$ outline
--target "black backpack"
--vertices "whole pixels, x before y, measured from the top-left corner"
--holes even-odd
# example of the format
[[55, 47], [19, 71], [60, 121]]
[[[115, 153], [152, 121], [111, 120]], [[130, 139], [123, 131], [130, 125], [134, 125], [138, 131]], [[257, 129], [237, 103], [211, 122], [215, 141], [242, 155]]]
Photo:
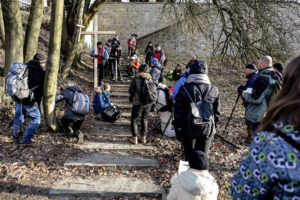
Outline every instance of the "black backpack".
[[106, 108], [102, 114], [102, 117], [104, 121], [110, 122], [112, 123], [119, 119], [121, 115], [119, 109], [115, 106], [108, 106], [110, 107]]
[[184, 85], [183, 88], [187, 94], [191, 102], [190, 105], [187, 118], [187, 127], [186, 125], [188, 135], [191, 137], [203, 137], [201, 136], [209, 137], [214, 124], [213, 115], [213, 111], [211, 103], [206, 100], [208, 94], [212, 87], [213, 86], [209, 85], [205, 93], [201, 94], [201, 100], [197, 102], [194, 102], [188, 91]]
[[142, 84], [139, 96], [140, 101], [142, 104], [143, 105], [147, 105], [147, 104], [155, 102], [157, 98], [156, 86], [152, 80], [153, 79], [144, 79], [142, 82]]

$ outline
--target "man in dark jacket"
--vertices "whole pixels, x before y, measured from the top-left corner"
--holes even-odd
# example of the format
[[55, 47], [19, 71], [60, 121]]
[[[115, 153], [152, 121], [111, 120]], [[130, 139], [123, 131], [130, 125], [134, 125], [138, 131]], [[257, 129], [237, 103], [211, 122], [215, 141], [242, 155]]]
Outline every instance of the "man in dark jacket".
[[182, 72], [181, 69], [180, 64], [177, 64], [177, 65], [173, 72], [173, 76], [172, 77], [174, 81], [178, 81], [181, 77], [182, 76]]
[[212, 86], [207, 74], [208, 72], [206, 63], [200, 60], [194, 62], [190, 69], [189, 75], [184, 86], [194, 101], [199, 102], [206, 95], [206, 99], [211, 105], [213, 113], [212, 126], [210, 127], [209, 134], [206, 136], [201, 133], [199, 134], [203, 136], [195, 137], [189, 136], [187, 132], [187, 126], [188, 112], [189, 114], [191, 100], [190, 100], [188, 95], [182, 86], [176, 96], [175, 100], [174, 115], [174, 119], [173, 124], [175, 128], [177, 138], [182, 142], [184, 149], [186, 159], [188, 159], [190, 153], [194, 150], [204, 151], [207, 155], [210, 145], [211, 141], [216, 131], [216, 126], [220, 119], [220, 107], [219, 92], [216, 86]]
[[26, 112], [30, 116], [31, 120], [25, 133], [21, 141], [21, 144], [30, 144], [33, 136], [40, 123], [41, 119], [40, 105], [43, 95], [43, 86], [45, 74], [43, 67], [45, 67], [46, 61], [46, 57], [38, 52], [32, 60], [27, 63], [29, 72], [28, 77], [28, 85], [30, 89], [33, 93], [33, 98], [28, 98], [21, 101], [17, 101], [16, 104], [15, 115], [13, 127], [13, 140], [15, 144], [19, 143], [22, 136], [22, 126]]
[[[256, 66], [252, 64], [249, 64], [245, 66], [244, 72], [248, 80], [245, 86], [241, 85], [238, 89], [238, 93], [241, 94], [243, 91], [250, 90], [250, 91], [253, 90], [253, 86], [255, 81], [257, 78], [257, 70]], [[252, 141], [253, 135], [254, 137], [253, 126], [254, 126], [251, 121], [249, 121], [246, 117], [246, 124], [247, 128], [248, 136], [246, 141]], [[247, 107], [249, 103], [245, 101], [243, 102], [244, 106], [246, 109], [246, 115], [244, 116], [247, 116]]]
[[[152, 77], [149, 73], [149, 67], [144, 64], [139, 66], [139, 72], [136, 76], [132, 81], [129, 89], [130, 99], [129, 99], [133, 106], [132, 108], [131, 121], [131, 128], [132, 136], [131, 143], [136, 144], [138, 143], [138, 129], [137, 120], [140, 114], [141, 116], [141, 137], [139, 138], [139, 142], [144, 143], [146, 143], [146, 137], [148, 129], [148, 115], [150, 111], [151, 107], [151, 103], [145, 105], [141, 102], [140, 97], [141, 92], [142, 94], [142, 88], [145, 83], [145, 79], [146, 80], [152, 81]], [[155, 92], [157, 91], [152, 91]]]
[[113, 47], [117, 45], [120, 45], [119, 38], [118, 40], [118, 35], [115, 35], [113, 39], [112, 40], [112, 45]]
[[150, 61], [151, 63], [151, 58], [152, 58], [154, 54], [154, 50], [152, 42], [149, 42], [145, 50], [146, 57], [145, 59], [145, 63], [149, 65], [151, 64]]
[[79, 92], [81, 93], [83, 92], [81, 88], [77, 86], [74, 86], [74, 84], [68, 84], [67, 88], [61, 93], [56, 97], [56, 102], [58, 102], [64, 100], [66, 101], [66, 110], [65, 114], [61, 120], [61, 122], [63, 126], [67, 132], [67, 136], [73, 136], [77, 137], [78, 141], [78, 143], [82, 143], [83, 141], [83, 135], [80, 131], [81, 126], [85, 119], [85, 115], [79, 115], [73, 112], [72, 110], [72, 106], [75, 92]]
[[112, 48], [110, 58], [113, 59], [112, 63], [111, 67], [112, 65], [112, 80], [115, 80], [116, 62], [117, 64], [117, 70], [118, 76], [121, 81], [123, 81], [122, 75], [120, 69], [120, 61], [122, 54], [121, 50], [120, 45], [117, 45]]

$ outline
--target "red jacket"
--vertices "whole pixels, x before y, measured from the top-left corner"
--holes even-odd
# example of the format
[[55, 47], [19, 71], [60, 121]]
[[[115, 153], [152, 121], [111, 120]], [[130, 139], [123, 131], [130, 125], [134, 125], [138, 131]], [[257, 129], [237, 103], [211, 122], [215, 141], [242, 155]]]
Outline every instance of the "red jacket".
[[98, 64], [102, 64], [102, 59], [101, 55], [102, 55], [103, 48], [101, 49], [98, 48], [98, 56], [99, 54], [98, 59]]
[[133, 49], [135, 49], [136, 45], [136, 40], [133, 41], [131, 45], [131, 38], [129, 38], [127, 42], [128, 43], [128, 47], [132, 46]]
[[156, 52], [153, 57], [154, 58], [156, 58], [159, 62], [161, 59], [161, 52], [159, 51], [160, 52]]

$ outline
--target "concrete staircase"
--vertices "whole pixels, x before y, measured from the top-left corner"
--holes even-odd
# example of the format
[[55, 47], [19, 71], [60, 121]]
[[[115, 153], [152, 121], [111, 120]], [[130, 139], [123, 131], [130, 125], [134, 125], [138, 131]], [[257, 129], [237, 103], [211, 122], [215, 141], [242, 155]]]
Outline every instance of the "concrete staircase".
[[[128, 91], [131, 80], [129, 76], [123, 76], [124, 82], [119, 81], [103, 80], [111, 83], [111, 101], [120, 108], [122, 115], [120, 119], [114, 123], [110, 123], [98, 120], [91, 115], [85, 123], [88, 128], [86, 134], [97, 137], [98, 141], [86, 141], [82, 144], [76, 144], [75, 147], [81, 150], [84, 154], [77, 155], [66, 159], [64, 166], [68, 168], [85, 168], [88, 170], [92, 168], [98, 168], [128, 170], [145, 170], [159, 168], [159, 164], [155, 158], [139, 156], [133, 152], [152, 151], [157, 147], [141, 144], [133, 145], [128, 142], [129, 137], [131, 137], [130, 124], [131, 109], [132, 105], [129, 102], [129, 96]], [[151, 178], [143, 179], [121, 175], [105, 175], [94, 181], [92, 178], [64, 177], [55, 184], [50, 191], [50, 196], [52, 200], [73, 199], [109, 199], [126, 197], [135, 199], [137, 195], [142, 197], [161, 198], [164, 192], [163, 188]]]

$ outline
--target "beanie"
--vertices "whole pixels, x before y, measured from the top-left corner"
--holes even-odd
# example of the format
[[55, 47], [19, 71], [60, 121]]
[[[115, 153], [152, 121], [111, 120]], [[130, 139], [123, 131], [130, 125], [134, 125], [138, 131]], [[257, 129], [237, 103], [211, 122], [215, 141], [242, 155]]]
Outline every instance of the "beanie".
[[148, 65], [144, 64], [143, 64], [139, 66], [138, 72], [143, 73], [143, 72], [146, 73], [150, 70], [149, 69]]
[[255, 65], [253, 64], [249, 64], [244, 67], [250, 69], [257, 71], [257, 69]]
[[152, 58], [151, 60], [151, 64], [156, 65], [158, 65], [158, 59], [156, 58]]
[[276, 69], [281, 73], [282, 73], [283, 69], [283, 65], [281, 63], [277, 63], [272, 66]]
[[35, 55], [33, 59], [38, 62], [41, 63], [46, 63], [47, 59], [46, 58], [43, 54], [39, 53], [35, 54]]
[[201, 60], [195, 60], [193, 64], [190, 67], [190, 74], [206, 74], [208, 73], [207, 66], [206, 62]]
[[209, 163], [208, 158], [206, 154], [207, 153], [205, 153], [201, 151], [194, 151], [190, 154], [189, 161], [190, 168], [200, 170], [208, 170], [209, 168]]

